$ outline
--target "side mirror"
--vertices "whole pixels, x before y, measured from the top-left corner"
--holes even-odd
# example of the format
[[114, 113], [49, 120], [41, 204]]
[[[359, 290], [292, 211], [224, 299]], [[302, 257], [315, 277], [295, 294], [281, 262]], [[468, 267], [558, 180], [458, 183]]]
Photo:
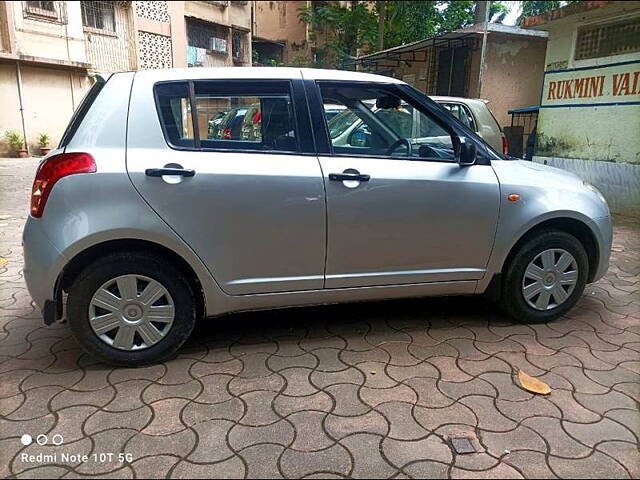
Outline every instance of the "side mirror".
[[477, 152], [476, 144], [471, 140], [466, 137], [454, 137], [454, 147], [455, 157], [458, 164], [462, 166], [467, 166], [475, 164], [476, 160]]

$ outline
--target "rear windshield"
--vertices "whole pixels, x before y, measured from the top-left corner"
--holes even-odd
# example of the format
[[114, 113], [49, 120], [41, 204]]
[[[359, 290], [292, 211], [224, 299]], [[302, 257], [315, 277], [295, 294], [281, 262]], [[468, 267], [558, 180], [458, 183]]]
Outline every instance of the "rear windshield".
[[105, 80], [100, 77], [96, 77], [96, 83], [91, 87], [74, 113], [62, 137], [58, 148], [64, 148], [71, 140], [95, 100], [106, 83]]

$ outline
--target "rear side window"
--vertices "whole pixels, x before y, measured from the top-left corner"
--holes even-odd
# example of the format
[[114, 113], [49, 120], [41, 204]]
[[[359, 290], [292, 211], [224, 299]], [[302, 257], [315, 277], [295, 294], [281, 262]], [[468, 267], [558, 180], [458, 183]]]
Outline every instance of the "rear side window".
[[91, 87], [74, 113], [65, 131], [57, 148], [63, 148], [67, 146], [71, 140], [97, 97], [106, 83], [105, 80], [100, 77], [96, 77], [96, 83]]
[[188, 84], [184, 82], [182, 83], [166, 83], [155, 86], [156, 104], [159, 111], [166, 140], [171, 145], [178, 147], [191, 148], [195, 148], [195, 138], [190, 101]]
[[441, 105], [466, 126], [472, 130], [477, 131], [473, 117], [467, 107], [461, 104], [453, 103], [442, 103]]
[[182, 148], [195, 148], [207, 150], [248, 150], [290, 152], [298, 152], [298, 141], [294, 110], [289, 82], [193, 81], [195, 82], [173, 82], [156, 85], [155, 90], [156, 101], [166, 139], [171, 146]]

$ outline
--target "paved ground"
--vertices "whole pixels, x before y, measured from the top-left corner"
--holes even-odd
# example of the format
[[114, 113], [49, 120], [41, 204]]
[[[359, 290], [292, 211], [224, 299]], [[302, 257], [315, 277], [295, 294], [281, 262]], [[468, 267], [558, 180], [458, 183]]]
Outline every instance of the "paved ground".
[[[20, 237], [35, 162], [0, 160], [0, 256], [9, 259], [0, 272], [0, 477], [88, 477], [92, 475], [119, 477], [435, 477], [640, 477], [640, 393], [640, 223], [618, 218], [615, 234], [613, 264], [605, 279], [590, 287], [570, 315], [550, 325], [512, 325], [494, 308], [478, 299], [415, 300], [286, 310], [228, 316], [202, 326], [176, 360], [142, 369], [114, 369], [96, 363], [76, 346], [65, 324], [44, 328], [22, 281]], [[517, 367], [546, 381], [554, 389], [548, 397], [535, 396], [515, 387], [511, 374]], [[447, 442], [451, 435], [470, 435], [480, 453], [455, 455]], [[21, 445], [20, 436], [46, 434], [50, 443], [63, 437], [63, 445]], [[22, 455], [55, 454], [48, 462]], [[89, 455], [89, 459], [67, 458], [62, 454]], [[120, 462], [118, 452], [131, 455]]]

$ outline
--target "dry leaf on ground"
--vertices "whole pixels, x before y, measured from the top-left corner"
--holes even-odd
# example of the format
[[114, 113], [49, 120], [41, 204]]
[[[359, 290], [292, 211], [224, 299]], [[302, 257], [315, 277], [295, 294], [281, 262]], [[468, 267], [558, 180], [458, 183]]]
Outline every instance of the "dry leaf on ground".
[[528, 375], [520, 370], [518, 372], [518, 377], [520, 382], [520, 386], [524, 389], [531, 392], [546, 395], [551, 392], [551, 388], [545, 383], [535, 378]]

